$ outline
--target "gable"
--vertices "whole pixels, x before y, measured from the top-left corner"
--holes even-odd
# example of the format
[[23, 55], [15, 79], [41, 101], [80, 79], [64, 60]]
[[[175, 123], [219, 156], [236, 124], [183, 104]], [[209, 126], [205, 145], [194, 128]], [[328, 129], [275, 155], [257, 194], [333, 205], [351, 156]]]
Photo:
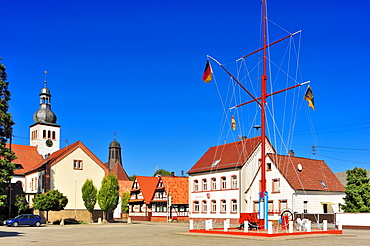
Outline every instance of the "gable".
[[140, 189], [141, 192], [144, 198], [144, 202], [147, 204], [149, 204], [153, 197], [159, 180], [157, 177], [152, 177], [136, 176], [135, 182], [134, 183], [134, 187], [136, 182], [137, 185], [136, 189]]

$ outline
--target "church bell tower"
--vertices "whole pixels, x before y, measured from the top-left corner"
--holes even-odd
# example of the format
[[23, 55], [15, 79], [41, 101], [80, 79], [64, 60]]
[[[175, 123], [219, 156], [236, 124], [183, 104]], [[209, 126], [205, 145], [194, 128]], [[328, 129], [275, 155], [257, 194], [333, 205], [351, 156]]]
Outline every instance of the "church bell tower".
[[56, 124], [57, 119], [56, 115], [52, 112], [51, 107], [51, 97], [50, 90], [47, 88], [46, 75], [47, 72], [45, 70], [45, 77], [44, 86], [39, 94], [40, 98], [40, 105], [38, 110], [34, 113], [33, 118], [34, 124], [30, 126], [30, 146], [36, 146], [39, 153], [41, 155], [46, 159], [51, 154], [56, 151], [60, 149], [60, 126]]

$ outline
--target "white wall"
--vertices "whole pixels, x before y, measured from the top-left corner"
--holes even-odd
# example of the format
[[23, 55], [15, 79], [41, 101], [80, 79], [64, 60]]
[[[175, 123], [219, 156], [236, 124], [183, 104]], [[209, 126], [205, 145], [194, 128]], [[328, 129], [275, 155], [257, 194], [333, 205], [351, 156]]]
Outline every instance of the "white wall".
[[370, 213], [337, 213], [336, 216], [336, 223], [337, 225], [340, 224], [344, 226], [370, 226]]
[[[218, 171], [217, 170], [212, 172], [194, 175], [189, 176], [189, 218], [239, 218], [239, 204], [240, 196], [239, 198], [240, 177], [239, 173], [238, 169]], [[231, 213], [231, 200], [236, 200], [238, 205], [237, 213]], [[221, 213], [221, 200], [226, 200], [226, 213]], [[232, 175], [237, 177], [237, 188], [232, 189]], [[221, 177], [226, 177], [226, 189], [221, 189]], [[198, 201], [200, 210], [197, 214], [194, 211], [194, 201]], [[202, 201], [207, 201], [207, 212], [202, 212]], [[216, 205], [217, 207], [216, 212], [212, 212], [212, 200], [216, 200]], [[194, 191], [194, 180], [198, 180], [199, 189], [198, 191]], [[203, 185], [202, 180], [207, 179], [207, 190], [203, 190]], [[216, 189], [212, 189], [212, 178], [216, 178]]]
[[[91, 179], [93, 183], [97, 188], [99, 190], [101, 186], [101, 182], [105, 174], [104, 170], [92, 159], [80, 148], [77, 149], [60, 161], [51, 167], [50, 176], [50, 189], [53, 190], [57, 189], [65, 195], [68, 199], [68, 203], [65, 209], [86, 209], [83, 202], [81, 188], [86, 180], [87, 179]], [[74, 170], [74, 160], [83, 160], [83, 166], [82, 170]], [[96, 204], [95, 209], [99, 209], [98, 203]]]

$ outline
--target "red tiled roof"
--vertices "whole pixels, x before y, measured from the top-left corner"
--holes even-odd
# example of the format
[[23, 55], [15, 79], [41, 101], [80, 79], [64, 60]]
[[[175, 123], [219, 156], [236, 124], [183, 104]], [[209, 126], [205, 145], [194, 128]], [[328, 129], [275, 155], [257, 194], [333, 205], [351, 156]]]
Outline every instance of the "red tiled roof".
[[162, 176], [160, 177], [163, 183], [167, 195], [172, 194], [172, 203], [175, 204], [188, 204], [188, 177], [176, 177]]
[[[22, 169], [18, 169], [14, 171], [14, 174], [19, 175], [21, 175], [27, 172], [32, 170], [33, 167], [44, 160], [42, 156], [38, 153], [37, 148], [38, 147], [32, 146], [20, 145], [16, 144], [12, 144], [12, 151], [16, 154], [17, 158], [12, 162], [15, 164], [21, 164], [23, 168]], [[6, 144], [6, 147], [9, 148], [9, 144]]]
[[119, 180], [118, 179], [119, 187], [120, 187], [119, 192], [120, 198], [122, 195], [122, 194], [127, 192], [130, 193], [131, 187], [132, 189], [133, 181]]
[[143, 196], [146, 204], [149, 204], [153, 197], [155, 192], [155, 190], [159, 181], [160, 180], [156, 177], [150, 177], [140, 176], [136, 176], [136, 179], [139, 184], [140, 189]]
[[123, 168], [119, 161], [118, 160], [110, 171], [110, 173], [111, 173], [115, 174], [119, 181], [120, 180], [129, 181], [128, 175], [127, 174]]
[[[277, 167], [284, 176], [293, 189], [298, 190], [326, 191], [345, 191], [344, 187], [336, 176], [327, 165], [323, 160], [316, 160], [304, 158], [296, 157], [292, 157], [273, 154], [267, 154], [273, 161]], [[298, 164], [302, 164], [302, 171], [298, 172]], [[326, 188], [322, 185], [320, 181], [322, 181]]]
[[101, 161], [101, 160], [94, 155], [81, 141], [78, 141], [70, 145], [51, 154], [48, 159], [46, 159], [40, 162], [32, 168], [31, 172], [34, 171], [39, 168], [48, 163], [51, 167], [52, 166], [58, 162], [60, 161], [71, 153], [78, 148], [80, 148], [91, 158], [105, 171], [105, 174], [108, 174], [109, 170]]
[[[188, 172], [189, 174], [194, 173], [213, 170], [230, 168], [239, 167], [243, 166], [251, 154], [257, 147], [261, 142], [261, 137], [253, 137], [255, 138], [245, 139], [235, 142], [218, 146], [212, 147], [208, 150]], [[212, 165], [216, 160], [220, 160], [216, 165], [212, 166]]]

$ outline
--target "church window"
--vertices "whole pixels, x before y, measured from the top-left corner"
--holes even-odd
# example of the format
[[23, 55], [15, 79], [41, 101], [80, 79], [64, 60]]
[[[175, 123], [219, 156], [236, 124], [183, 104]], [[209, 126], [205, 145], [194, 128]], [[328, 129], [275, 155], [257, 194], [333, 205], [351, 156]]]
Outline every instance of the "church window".
[[47, 138], [50, 139], [51, 137], [51, 131], [49, 129]]
[[43, 137], [45, 140], [46, 136], [46, 130], [43, 130]]
[[75, 160], [73, 161], [74, 165], [74, 169], [78, 170], [82, 170], [83, 168], [83, 164], [82, 160]]
[[55, 140], [56, 140], [56, 134], [54, 130], [52, 133], [52, 139]]

